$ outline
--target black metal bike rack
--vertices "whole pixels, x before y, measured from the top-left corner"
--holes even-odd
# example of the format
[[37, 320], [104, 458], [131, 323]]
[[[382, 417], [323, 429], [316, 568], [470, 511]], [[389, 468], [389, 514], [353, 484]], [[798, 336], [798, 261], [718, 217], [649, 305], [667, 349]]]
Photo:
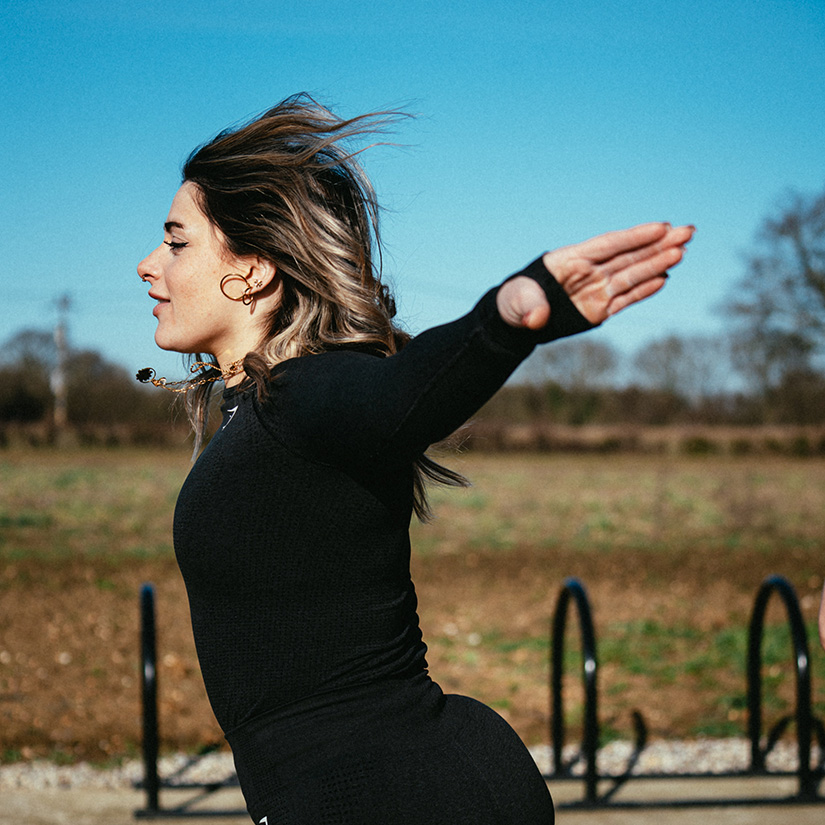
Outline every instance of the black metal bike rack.
[[592, 804], [598, 800], [598, 774], [596, 762], [599, 736], [597, 676], [598, 668], [594, 627], [587, 593], [582, 583], [575, 579], [567, 578], [560, 593], [552, 625], [551, 648], [551, 738], [554, 761], [554, 774], [558, 777], [569, 777], [574, 763], [564, 764], [562, 751], [565, 738], [565, 726], [562, 684], [566, 620], [569, 604], [572, 598], [578, 613], [582, 653], [584, 693], [584, 712], [583, 735], [580, 756], [585, 762], [584, 780], [585, 786], [585, 799]]
[[[194, 818], [237, 816], [247, 815], [246, 809], [199, 809], [193, 807], [196, 803], [220, 790], [238, 787], [237, 777], [233, 774], [218, 782], [204, 783], [181, 781], [180, 777], [204, 755], [215, 748], [206, 748], [199, 755], [191, 756], [180, 769], [170, 776], [160, 778], [158, 769], [159, 743], [156, 631], [154, 589], [151, 584], [144, 584], [140, 591], [141, 645], [142, 749], [144, 769], [144, 780], [137, 785], [145, 791], [145, 806], [133, 812], [136, 818]], [[169, 789], [197, 791], [195, 795], [178, 806], [161, 808], [160, 793], [162, 788]]]
[[[641, 715], [635, 710], [633, 716], [636, 737], [635, 748], [622, 775], [599, 775], [597, 764], [599, 733], [597, 680], [598, 666], [591, 608], [584, 585], [574, 577], [566, 579], [559, 594], [553, 618], [551, 636], [551, 736], [554, 764], [547, 780], [569, 780], [574, 777], [571, 768], [583, 759], [584, 798], [580, 801], [558, 804], [556, 808], [604, 807], [691, 807], [825, 803], [817, 788], [825, 775], [825, 726], [812, 715], [810, 660], [805, 628], [795, 591], [787, 580], [776, 575], [764, 580], [757, 594], [749, 629], [747, 672], [748, 734], [751, 748], [751, 764], [747, 770], [709, 773], [632, 773], [646, 742], [646, 728]], [[761, 745], [762, 708], [761, 646], [765, 614], [770, 597], [774, 592], [778, 593], [786, 607], [791, 634], [796, 682], [796, 707], [794, 716], [785, 716], [775, 724], [766, 738], [766, 746]], [[704, 779], [797, 776], [798, 792], [788, 797], [765, 797], [703, 798], [645, 801], [613, 801], [616, 791], [630, 779]], [[579, 615], [585, 702], [583, 739], [577, 757], [565, 763], [562, 756], [565, 736], [562, 688], [566, 615], [572, 599]], [[795, 720], [799, 764], [795, 772], [767, 771], [766, 758], [792, 720]], [[820, 760], [815, 768], [811, 766], [811, 744], [815, 733], [820, 750]], [[599, 795], [599, 780], [610, 780], [611, 788]]]
[[751, 772], [763, 774], [767, 772], [765, 765], [766, 757], [791, 720], [791, 716], [782, 717], [770, 731], [765, 748], [761, 747], [762, 719], [762, 673], [761, 644], [764, 626], [764, 619], [770, 597], [775, 592], [780, 596], [785, 606], [790, 627], [796, 678], [796, 707], [795, 714], [798, 760], [798, 798], [805, 800], [825, 799], [818, 796], [818, 784], [822, 776], [821, 764], [818, 774], [810, 768], [811, 747], [814, 728], [818, 730], [820, 749], [823, 745], [822, 724], [812, 715], [810, 659], [806, 630], [797, 598], [793, 588], [787, 580], [777, 575], [764, 580], [757, 594], [750, 624], [747, 669], [748, 732], [751, 748]]
[[151, 812], [159, 812], [159, 780], [157, 764], [159, 749], [159, 731], [157, 702], [156, 633], [154, 598], [154, 591], [151, 585], [143, 584], [140, 594], [141, 633], [141, 686], [142, 708], [142, 742], [144, 773], [143, 785], [146, 795], [146, 811]]
[[[554, 770], [544, 778], [551, 780], [583, 779], [585, 797], [580, 801], [556, 803], [556, 808], [607, 807], [698, 807], [740, 805], [805, 804], [825, 803], [818, 789], [825, 775], [825, 726], [812, 715], [810, 660], [806, 631], [794, 589], [786, 579], [774, 575], [764, 580], [757, 594], [749, 628], [747, 674], [748, 735], [752, 762], [747, 770], [710, 773], [632, 773], [647, 742], [646, 726], [640, 712], [632, 712], [636, 743], [622, 775], [599, 775], [597, 761], [599, 742], [598, 692], [598, 664], [595, 633], [589, 598], [583, 584], [575, 578], [566, 578], [558, 597], [551, 628], [550, 725]], [[146, 807], [134, 811], [137, 818], [168, 818], [238, 816], [246, 813], [242, 810], [194, 809], [193, 804], [222, 789], [238, 787], [234, 773], [217, 783], [180, 782], [180, 778], [201, 756], [194, 756], [172, 776], [160, 778], [158, 771], [159, 737], [154, 589], [151, 584], [143, 584], [140, 594], [141, 628], [141, 672], [144, 781], [139, 785], [146, 793]], [[794, 715], [785, 716], [772, 726], [762, 746], [762, 705], [761, 644], [768, 601], [776, 592], [785, 604], [790, 628], [796, 677], [796, 706]], [[647, 801], [615, 801], [616, 792], [631, 779], [704, 779], [761, 777], [797, 776], [798, 792], [788, 797], [721, 797]], [[583, 737], [578, 756], [564, 762], [565, 723], [563, 701], [564, 645], [568, 610], [572, 601], [577, 611], [581, 645], [584, 694]], [[795, 772], [768, 771], [765, 760], [792, 720], [795, 724], [799, 763]], [[194, 797], [173, 808], [161, 808], [160, 790], [171, 789], [199, 791]], [[815, 735], [820, 749], [819, 763], [811, 767], [811, 746]], [[582, 759], [585, 767], [581, 777], [574, 776], [573, 769]], [[609, 788], [600, 794], [599, 783], [609, 783]]]

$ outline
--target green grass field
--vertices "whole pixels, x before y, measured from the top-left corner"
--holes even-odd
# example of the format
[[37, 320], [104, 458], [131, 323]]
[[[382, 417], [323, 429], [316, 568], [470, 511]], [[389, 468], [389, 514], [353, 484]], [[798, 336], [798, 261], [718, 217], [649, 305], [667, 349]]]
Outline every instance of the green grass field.
[[[432, 675], [447, 689], [475, 696], [499, 709], [529, 743], [548, 741], [548, 629], [557, 594], [565, 576], [578, 576], [590, 594], [598, 640], [601, 718], [605, 737], [630, 736], [630, 711], [641, 710], [653, 736], [739, 735], [744, 731], [747, 625], [757, 586], [769, 574], [785, 575], [796, 588], [809, 629], [816, 713], [825, 716], [825, 656], [815, 640], [814, 624], [825, 567], [825, 460], [773, 456], [469, 455], [447, 459], [474, 482], [467, 490], [441, 489], [433, 491], [434, 522], [413, 525], [414, 571]], [[158, 596], [162, 738], [167, 748], [191, 748], [221, 738], [205, 699], [191, 641], [185, 597], [171, 549], [171, 521], [177, 491], [188, 470], [188, 448], [176, 450], [0, 451], [0, 752], [6, 760], [36, 755], [107, 760], [135, 751], [139, 737], [137, 597], [141, 581], [154, 581]], [[778, 598], [772, 600], [764, 646], [768, 721], [792, 710], [794, 682], [789, 645]], [[570, 630], [566, 692], [571, 726], [581, 715], [576, 633]]]

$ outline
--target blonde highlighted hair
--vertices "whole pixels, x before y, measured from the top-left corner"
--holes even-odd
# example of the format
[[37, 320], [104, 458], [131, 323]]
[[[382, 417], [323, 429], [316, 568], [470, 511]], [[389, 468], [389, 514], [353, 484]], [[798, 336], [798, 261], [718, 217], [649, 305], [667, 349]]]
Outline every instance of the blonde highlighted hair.
[[[343, 120], [305, 94], [293, 95], [248, 124], [222, 132], [191, 154], [183, 166], [183, 180], [195, 184], [200, 210], [223, 235], [228, 252], [236, 257], [257, 256], [276, 265], [282, 284], [282, 299], [266, 321], [262, 345], [244, 359], [244, 370], [263, 396], [274, 365], [287, 359], [342, 348], [355, 348], [382, 356], [394, 354], [406, 344], [410, 336], [394, 323], [395, 302], [382, 280], [378, 206], [373, 188], [357, 159], [360, 150], [351, 147], [354, 139], [382, 131], [404, 113], [378, 112]], [[451, 484], [465, 483], [462, 477], [422, 455], [415, 467], [415, 513], [421, 518], [427, 518], [425, 479]], [[186, 393], [188, 413], [195, 431], [197, 452], [204, 438], [211, 383], [203, 383]], [[193, 375], [193, 385], [208, 372]]]

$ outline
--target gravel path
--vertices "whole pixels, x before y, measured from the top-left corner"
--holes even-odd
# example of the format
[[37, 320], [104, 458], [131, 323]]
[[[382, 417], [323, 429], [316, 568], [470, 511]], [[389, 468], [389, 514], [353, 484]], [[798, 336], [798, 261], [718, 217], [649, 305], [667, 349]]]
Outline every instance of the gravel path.
[[[745, 738], [652, 742], [645, 748], [633, 770], [633, 774], [658, 773], [678, 775], [689, 773], [720, 773], [746, 770], [749, 764], [750, 746]], [[0, 767], [0, 791], [15, 789], [35, 790], [58, 789], [115, 789], [132, 788], [143, 776], [142, 762], [131, 760], [118, 767], [102, 770], [85, 763], [67, 766], [44, 761], [21, 762]], [[234, 769], [230, 753], [218, 752], [205, 755], [192, 766], [188, 757], [180, 754], [160, 759], [159, 772], [163, 777], [176, 777], [179, 781], [214, 782], [233, 775]], [[621, 775], [626, 769], [633, 750], [631, 742], [615, 741], [598, 751], [598, 767], [601, 775]], [[780, 742], [768, 757], [767, 766], [770, 771], [780, 772], [796, 770], [798, 763], [795, 745], [791, 742]], [[530, 749], [542, 772], [549, 773], [552, 767], [552, 752], [550, 746], [538, 746]], [[565, 749], [565, 759], [575, 757], [576, 747]], [[813, 758], [818, 765], [823, 757], [814, 746]], [[573, 774], [581, 774], [585, 767], [580, 763], [573, 767]]]
[[[632, 770], [632, 774], [664, 774], [677, 776], [687, 774], [715, 774], [748, 770], [750, 763], [750, 741], [745, 738], [654, 741], [646, 746]], [[597, 757], [598, 772], [603, 776], [619, 776], [625, 772], [633, 753], [633, 744], [628, 741], [614, 741], [599, 750]], [[796, 771], [799, 763], [796, 744], [789, 741], [778, 743], [768, 756], [766, 761], [768, 770], [779, 773]], [[552, 769], [552, 749], [548, 746], [530, 748], [534, 758], [542, 771], [548, 774]], [[577, 746], [565, 747], [564, 760], [576, 758]], [[812, 749], [812, 764], [820, 764], [823, 757], [815, 745]], [[573, 775], [582, 775], [584, 771], [584, 762], [579, 762], [572, 767]]]
[[[611, 806], [600, 810], [568, 808], [564, 804], [580, 801], [582, 793], [580, 781], [555, 783], [550, 786], [558, 809], [557, 825], [696, 825], [697, 821], [710, 821], [717, 825], [823, 825], [823, 803], [787, 805], [780, 801], [795, 793], [795, 779], [779, 777], [701, 782], [677, 778], [684, 773], [737, 771], [748, 767], [749, 745], [746, 739], [708, 740], [653, 742], [644, 752], [633, 772], [672, 773], [675, 778], [664, 781], [639, 779], [624, 786], [632, 799], [648, 800], [652, 805], [621, 810]], [[134, 825], [135, 811], [144, 807], [146, 797], [132, 786], [142, 778], [142, 764], [136, 760], [110, 770], [100, 770], [85, 764], [59, 766], [45, 761], [25, 762], [0, 767], [0, 825]], [[232, 775], [233, 765], [229, 753], [212, 753], [187, 769], [188, 759], [181, 755], [166, 757], [160, 764], [161, 775], [210, 782]], [[236, 787], [195, 803], [202, 813], [215, 808], [235, 812], [219, 820], [227, 825], [248, 825], [251, 821], [245, 813], [241, 795]], [[625, 770], [633, 748], [629, 742], [614, 742], [599, 751], [600, 772], [621, 775]], [[769, 769], [777, 771], [793, 770], [797, 764], [792, 743], [781, 743], [769, 760]], [[665, 809], [657, 807], [657, 799], [720, 799], [720, 805], [705, 808]], [[164, 810], [190, 802], [193, 791], [162, 791]], [[718, 794], [732, 798], [772, 798], [781, 804], [730, 806]], [[542, 771], [550, 769], [551, 751], [549, 747], [537, 747], [531, 750]]]

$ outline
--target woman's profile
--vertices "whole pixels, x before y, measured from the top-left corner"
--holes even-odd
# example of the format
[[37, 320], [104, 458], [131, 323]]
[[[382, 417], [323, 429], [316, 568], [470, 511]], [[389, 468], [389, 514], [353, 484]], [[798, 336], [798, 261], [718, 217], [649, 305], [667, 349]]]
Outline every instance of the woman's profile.
[[164, 241], [137, 268], [153, 299], [159, 347], [193, 355], [196, 367], [184, 389], [199, 448], [204, 439], [209, 394], [223, 380], [223, 420], [184, 481], [175, 512], [174, 547], [187, 589], [198, 656], [211, 705], [230, 745], [249, 812], [257, 824], [529, 825], [553, 822], [553, 805], [545, 783], [518, 735], [494, 712], [472, 699], [444, 694], [429, 674], [410, 568], [409, 519], [427, 514], [426, 482], [459, 483], [460, 477], [428, 458], [425, 452], [471, 417], [537, 345], [586, 330], [661, 289], [694, 230], [656, 221], [548, 252], [489, 292], [463, 317], [412, 338], [395, 325], [393, 299], [381, 279], [376, 198], [351, 143], [381, 124], [381, 117], [339, 118], [307, 96], [298, 94], [240, 128], [221, 133], [190, 156], [164, 226]]

